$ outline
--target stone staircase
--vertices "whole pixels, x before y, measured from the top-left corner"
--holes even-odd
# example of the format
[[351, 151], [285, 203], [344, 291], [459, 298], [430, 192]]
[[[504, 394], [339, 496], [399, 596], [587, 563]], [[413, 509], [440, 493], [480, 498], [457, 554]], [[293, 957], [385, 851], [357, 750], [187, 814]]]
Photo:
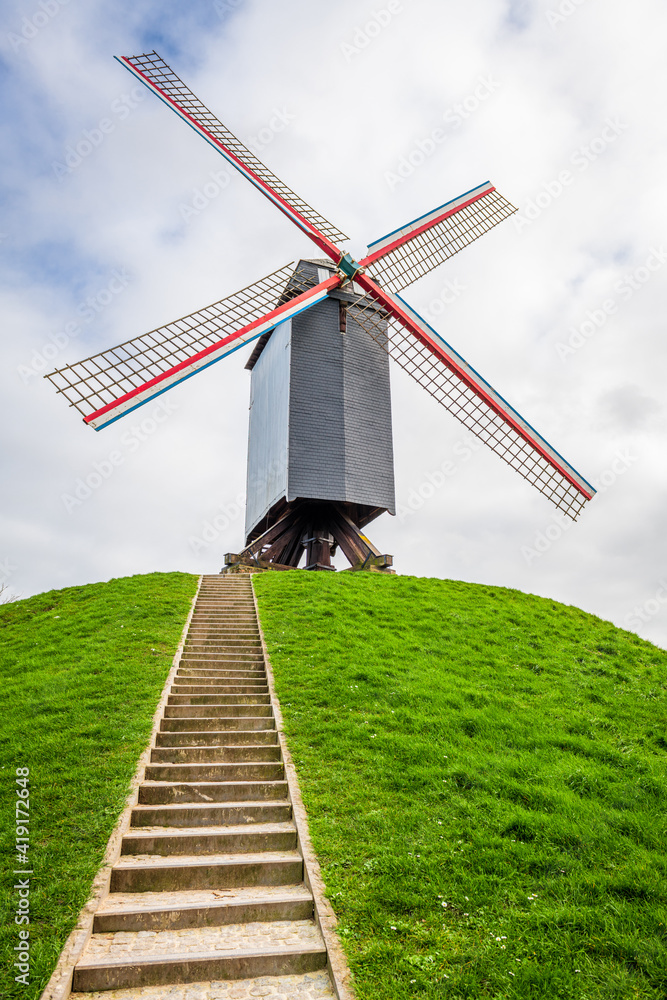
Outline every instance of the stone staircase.
[[274, 716], [249, 576], [204, 576], [180, 661], [121, 848], [120, 856], [111, 873], [110, 890], [95, 914], [92, 934], [74, 970], [71, 998], [146, 998], [180, 1000], [259, 997], [333, 1000], [337, 997], [327, 972], [327, 950], [315, 916], [313, 895], [304, 881], [304, 869]]

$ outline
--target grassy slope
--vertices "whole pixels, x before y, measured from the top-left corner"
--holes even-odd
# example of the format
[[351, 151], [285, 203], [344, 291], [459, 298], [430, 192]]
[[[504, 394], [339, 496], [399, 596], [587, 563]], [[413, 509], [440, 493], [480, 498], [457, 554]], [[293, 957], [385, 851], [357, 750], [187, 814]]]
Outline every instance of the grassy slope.
[[[37, 999], [46, 984], [102, 860], [108, 837], [124, 803], [128, 785], [149, 736], [152, 717], [173, 658], [196, 586], [196, 577], [180, 573], [158, 573], [47, 593], [0, 608], [0, 665], [3, 705], [0, 726], [0, 850], [2, 855], [0, 996]], [[15, 867], [14, 836], [15, 768], [29, 766], [31, 830], [30, 866], [35, 871], [30, 895], [32, 960], [30, 987], [14, 983], [12, 950], [19, 939], [14, 921], [16, 895], [12, 890]]]
[[667, 746], [666, 717], [667, 653], [577, 609], [513, 591], [446, 581], [372, 575], [283, 573], [254, 578], [290, 744], [299, 770], [313, 838], [362, 1000], [417, 997], [517, 998], [578, 1000], [664, 998], [667, 993]]

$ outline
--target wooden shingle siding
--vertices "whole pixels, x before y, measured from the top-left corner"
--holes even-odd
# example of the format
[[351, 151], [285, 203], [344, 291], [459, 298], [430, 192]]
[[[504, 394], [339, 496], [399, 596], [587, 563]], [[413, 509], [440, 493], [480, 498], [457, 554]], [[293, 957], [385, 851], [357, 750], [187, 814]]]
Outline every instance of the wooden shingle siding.
[[[344, 501], [395, 512], [395, 503], [389, 362], [386, 352], [347, 314], [346, 330], [341, 334], [339, 297], [331, 297], [276, 329], [255, 359], [252, 372], [248, 468], [248, 497], [246, 527], [247, 536], [278, 500], [310, 499]], [[300, 271], [312, 267], [314, 282], [319, 281], [315, 264], [300, 262]]]

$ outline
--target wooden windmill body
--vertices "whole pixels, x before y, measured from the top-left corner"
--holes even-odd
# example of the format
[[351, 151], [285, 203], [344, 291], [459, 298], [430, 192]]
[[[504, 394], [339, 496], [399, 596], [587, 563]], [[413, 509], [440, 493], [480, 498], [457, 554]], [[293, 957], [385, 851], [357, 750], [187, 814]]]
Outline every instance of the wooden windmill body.
[[[383, 512], [395, 513], [395, 500], [389, 367], [389, 356], [346, 311], [346, 301], [359, 296], [354, 291], [333, 293], [322, 303], [284, 323], [260, 339], [246, 366], [251, 372], [246, 522], [246, 545], [280, 525], [284, 529], [276, 538], [274, 563], [297, 566], [302, 550], [306, 548], [306, 568], [330, 568], [333, 547], [349, 548], [360, 530]], [[333, 272], [327, 262], [300, 261], [296, 273], [309, 276], [315, 285]], [[353, 552], [354, 563], [362, 554]]]

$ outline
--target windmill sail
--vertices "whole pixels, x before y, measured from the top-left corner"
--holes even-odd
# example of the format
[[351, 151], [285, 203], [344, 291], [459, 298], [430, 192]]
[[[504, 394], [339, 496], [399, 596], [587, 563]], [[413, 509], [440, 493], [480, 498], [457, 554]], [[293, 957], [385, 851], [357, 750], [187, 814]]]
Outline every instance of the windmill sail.
[[155, 51], [137, 56], [117, 58], [138, 79], [156, 94], [249, 180], [335, 261], [341, 256], [334, 243], [347, 241], [348, 237], [318, 213], [270, 171], [194, 94]]
[[[356, 321], [428, 392], [486, 445], [549, 499], [556, 506], [575, 521], [585, 504], [595, 493], [595, 489], [501, 396], [400, 297], [382, 294], [371, 304], [363, 296], [348, 308]], [[378, 312], [377, 301], [383, 301], [388, 305], [384, 311]]]
[[488, 182], [471, 190], [371, 244], [368, 256], [359, 263], [389, 291], [400, 291], [447, 260], [518, 210]]
[[195, 312], [89, 358], [45, 375], [84, 417], [86, 423], [98, 430], [178, 383], [259, 337], [274, 326], [325, 298], [329, 288], [339, 283], [337, 278], [332, 278], [315, 287], [290, 264], [236, 293]]

